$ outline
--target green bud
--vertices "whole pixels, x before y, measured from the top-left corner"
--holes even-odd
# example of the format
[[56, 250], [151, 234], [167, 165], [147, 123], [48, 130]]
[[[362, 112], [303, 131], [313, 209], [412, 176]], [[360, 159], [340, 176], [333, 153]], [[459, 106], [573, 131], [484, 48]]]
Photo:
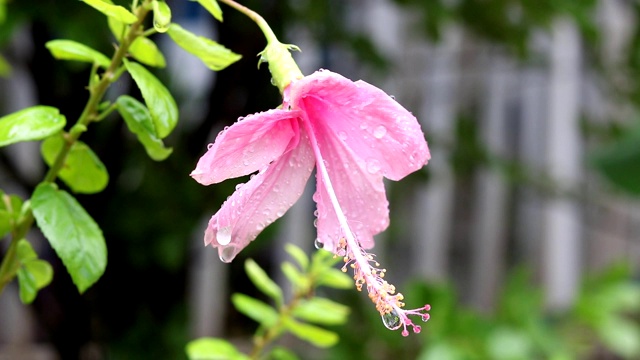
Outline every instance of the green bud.
[[167, 31], [171, 22], [171, 11], [168, 5], [163, 1], [154, 0], [152, 4], [153, 4], [153, 10], [154, 14], [153, 25], [157, 32], [163, 33]]
[[304, 77], [302, 73], [291, 55], [290, 51], [292, 50], [301, 51], [298, 47], [294, 45], [283, 44], [277, 41], [271, 41], [264, 50], [259, 54], [260, 58], [258, 64], [258, 66], [264, 62], [268, 62], [269, 69], [272, 75], [272, 81], [278, 88], [281, 94], [284, 90], [293, 80], [300, 79]]

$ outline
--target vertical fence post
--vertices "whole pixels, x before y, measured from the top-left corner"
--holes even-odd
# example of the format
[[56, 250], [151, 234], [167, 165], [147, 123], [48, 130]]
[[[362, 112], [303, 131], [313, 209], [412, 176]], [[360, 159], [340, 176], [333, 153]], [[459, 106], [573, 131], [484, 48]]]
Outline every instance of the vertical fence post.
[[[546, 163], [548, 173], [562, 189], [576, 191], [581, 172], [581, 145], [579, 131], [579, 101], [581, 74], [581, 52], [579, 35], [573, 23], [565, 19], [558, 19], [553, 26], [550, 53], [549, 110], [546, 135], [547, 143]], [[546, 291], [546, 302], [550, 309], [561, 309], [570, 305], [573, 300], [578, 286], [582, 253], [580, 210], [575, 202], [565, 197], [555, 197], [547, 200], [545, 206], [545, 225], [543, 239], [543, 274]]]

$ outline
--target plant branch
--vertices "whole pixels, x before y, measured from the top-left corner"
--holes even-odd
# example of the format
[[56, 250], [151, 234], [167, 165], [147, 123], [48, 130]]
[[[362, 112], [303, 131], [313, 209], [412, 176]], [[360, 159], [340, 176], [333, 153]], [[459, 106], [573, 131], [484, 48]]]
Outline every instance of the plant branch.
[[269, 26], [265, 19], [260, 15], [254, 11], [238, 3], [233, 0], [218, 0], [223, 3], [224, 3], [249, 17], [253, 21], [258, 25], [265, 36], [268, 43], [279, 42], [275, 34]]
[[[101, 120], [105, 115], [99, 113], [98, 107], [110, 85], [118, 78], [121, 73], [122, 63], [131, 45], [136, 38], [143, 35], [143, 23], [150, 10], [148, 4], [151, 0], [144, 0], [140, 6], [134, 7], [134, 13], [139, 20], [132, 24], [120, 43], [111, 59], [110, 65], [101, 76], [99, 81], [95, 84], [92, 79], [96, 74], [96, 67], [92, 67], [89, 89], [90, 96], [80, 116], [69, 132], [63, 134], [65, 141], [53, 164], [49, 169], [41, 183], [52, 183], [59, 175], [73, 146], [77, 141], [83, 131], [72, 131], [76, 129], [86, 128], [92, 122]], [[11, 243], [0, 265], [0, 295], [5, 287], [15, 276], [19, 267], [15, 250], [18, 240], [24, 238], [33, 224], [34, 220], [32, 212], [28, 211], [18, 224], [14, 226]], [[107, 113], [114, 109], [108, 108]]]

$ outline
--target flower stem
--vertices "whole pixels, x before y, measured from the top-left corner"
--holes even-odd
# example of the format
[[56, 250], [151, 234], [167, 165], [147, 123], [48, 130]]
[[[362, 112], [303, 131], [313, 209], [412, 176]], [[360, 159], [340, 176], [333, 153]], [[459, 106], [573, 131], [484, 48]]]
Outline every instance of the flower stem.
[[254, 11], [232, 0], [218, 0], [221, 2], [226, 4], [249, 17], [251, 19], [258, 25], [265, 36], [268, 43], [279, 42], [275, 34], [270, 27], [263, 17]]
[[[111, 63], [102, 75], [97, 83], [93, 83], [93, 77], [97, 72], [92, 68], [89, 90], [90, 96], [80, 116], [69, 133], [64, 133], [64, 145], [57, 155], [53, 164], [49, 169], [41, 183], [52, 183], [59, 175], [73, 146], [77, 141], [83, 131], [73, 131], [77, 129], [85, 128], [92, 122], [103, 118], [103, 114], [99, 114], [98, 107], [110, 85], [118, 78], [119, 70], [130, 46], [136, 38], [143, 35], [142, 26], [144, 20], [150, 10], [146, 4], [151, 0], [144, 0], [140, 6], [135, 7], [134, 12], [138, 20], [131, 25], [111, 59]], [[28, 211], [19, 223], [15, 225], [10, 246], [0, 265], [0, 295], [5, 287], [15, 276], [19, 268], [15, 249], [18, 240], [24, 238], [33, 224], [34, 220], [32, 212]]]

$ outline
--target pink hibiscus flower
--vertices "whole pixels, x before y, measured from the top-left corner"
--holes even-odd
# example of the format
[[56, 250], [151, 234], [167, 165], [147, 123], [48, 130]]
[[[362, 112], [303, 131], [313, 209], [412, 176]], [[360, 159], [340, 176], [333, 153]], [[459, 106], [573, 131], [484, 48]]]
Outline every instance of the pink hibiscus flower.
[[429, 306], [413, 310], [403, 310], [402, 294], [395, 293], [395, 288], [382, 279], [385, 273], [366, 251], [374, 245], [373, 236], [385, 230], [389, 224], [389, 214], [383, 179], [399, 180], [424, 166], [430, 158], [428, 147], [416, 118], [383, 91], [363, 81], [353, 82], [333, 72], [322, 70], [290, 83], [284, 90], [282, 108], [255, 114], [242, 118], [219, 134], [190, 176], [205, 186], [254, 173], [247, 183], [238, 185], [235, 191], [211, 219], [205, 232], [205, 243], [217, 247], [221, 261], [229, 262], [267, 226], [283, 215], [299, 199], [315, 165], [317, 186], [313, 198], [317, 205], [317, 244], [339, 256], [344, 256], [346, 270], [348, 264], [354, 271], [354, 278], [359, 291], [364, 285], [387, 327], [394, 329], [404, 326], [403, 335], [408, 335], [407, 326], [419, 333], [420, 327], [408, 320], [407, 315], [418, 315], [427, 321]]

